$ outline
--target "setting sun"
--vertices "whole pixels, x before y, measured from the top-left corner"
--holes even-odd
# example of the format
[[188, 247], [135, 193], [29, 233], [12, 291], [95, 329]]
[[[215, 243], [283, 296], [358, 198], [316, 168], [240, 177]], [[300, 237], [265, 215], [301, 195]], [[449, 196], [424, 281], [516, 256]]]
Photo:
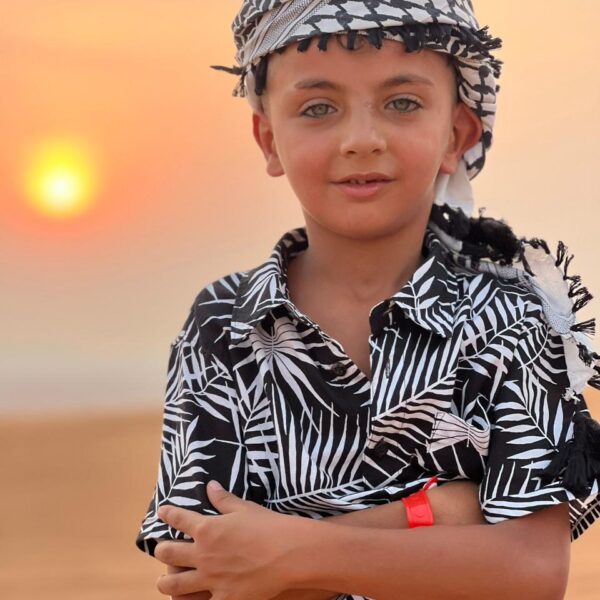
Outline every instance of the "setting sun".
[[86, 212], [91, 206], [95, 189], [95, 179], [89, 154], [80, 143], [62, 141], [42, 143], [32, 151], [27, 161], [26, 185], [28, 198], [31, 204], [37, 211], [49, 216], [60, 218], [72, 217]]

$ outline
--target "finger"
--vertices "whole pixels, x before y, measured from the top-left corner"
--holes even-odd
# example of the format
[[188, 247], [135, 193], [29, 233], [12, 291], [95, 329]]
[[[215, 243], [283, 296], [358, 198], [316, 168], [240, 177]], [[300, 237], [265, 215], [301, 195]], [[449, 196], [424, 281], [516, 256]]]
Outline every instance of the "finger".
[[193, 543], [182, 541], [161, 541], [156, 546], [154, 550], [154, 557], [164, 564], [179, 567], [188, 567], [195, 568], [194, 560]]
[[157, 582], [157, 588], [160, 593], [171, 596], [179, 596], [201, 592], [205, 592], [206, 585], [203, 585], [200, 572], [196, 569], [190, 570], [175, 574], [162, 575]]
[[186, 533], [191, 537], [194, 538], [193, 531], [194, 527], [205, 517], [197, 512], [170, 505], [164, 505], [158, 508], [157, 514], [160, 519], [171, 526], [180, 531]]

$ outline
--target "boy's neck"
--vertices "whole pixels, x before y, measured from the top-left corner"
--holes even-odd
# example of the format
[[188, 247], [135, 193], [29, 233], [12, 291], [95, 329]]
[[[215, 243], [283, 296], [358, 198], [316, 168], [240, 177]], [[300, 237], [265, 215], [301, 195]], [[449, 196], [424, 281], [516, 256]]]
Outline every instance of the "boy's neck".
[[313, 290], [320, 290], [328, 294], [335, 293], [346, 299], [349, 303], [373, 306], [378, 302], [396, 293], [408, 280], [425, 259], [422, 254], [422, 246], [428, 219], [415, 220], [402, 229], [389, 236], [376, 239], [362, 240], [341, 236], [322, 227], [307, 217], [306, 224], [309, 246], [305, 251], [290, 261], [290, 270], [294, 274], [289, 279], [300, 285], [310, 285]]

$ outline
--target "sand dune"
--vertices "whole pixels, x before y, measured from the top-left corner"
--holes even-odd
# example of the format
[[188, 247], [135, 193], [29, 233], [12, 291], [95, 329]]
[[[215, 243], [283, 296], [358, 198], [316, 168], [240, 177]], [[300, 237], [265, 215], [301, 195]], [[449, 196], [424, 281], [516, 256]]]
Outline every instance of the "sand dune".
[[[155, 589], [155, 581], [163, 571], [163, 565], [139, 551], [134, 544], [135, 536], [153, 489], [159, 452], [161, 421], [160, 410], [146, 413], [40, 418], [3, 418], [0, 424], [0, 468], [3, 490], [0, 500], [2, 515], [0, 529], [0, 597], [24, 600], [148, 600], [166, 598]], [[571, 572], [567, 600], [592, 600], [598, 598], [600, 526], [596, 524], [572, 546]], [[600, 396], [596, 395], [589, 402], [592, 413], [598, 419], [600, 415]]]

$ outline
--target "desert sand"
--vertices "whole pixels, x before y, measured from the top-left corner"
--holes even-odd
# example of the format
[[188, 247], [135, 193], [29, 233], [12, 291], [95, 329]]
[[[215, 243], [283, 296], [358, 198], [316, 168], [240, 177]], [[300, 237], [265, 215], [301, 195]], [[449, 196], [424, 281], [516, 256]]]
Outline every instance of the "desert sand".
[[[165, 566], [135, 548], [134, 540], [153, 491], [158, 463], [162, 414], [159, 406], [154, 412], [113, 414], [100, 416], [80, 415], [45, 417], [3, 417], [0, 423], [0, 473], [2, 482], [0, 536], [0, 597], [28, 600], [158, 600], [165, 597], [156, 590], [155, 583]], [[600, 525], [594, 524], [571, 548], [571, 567], [567, 600], [597, 600], [600, 596], [599, 586]], [[600, 395], [586, 395], [593, 416], [600, 419]]]

